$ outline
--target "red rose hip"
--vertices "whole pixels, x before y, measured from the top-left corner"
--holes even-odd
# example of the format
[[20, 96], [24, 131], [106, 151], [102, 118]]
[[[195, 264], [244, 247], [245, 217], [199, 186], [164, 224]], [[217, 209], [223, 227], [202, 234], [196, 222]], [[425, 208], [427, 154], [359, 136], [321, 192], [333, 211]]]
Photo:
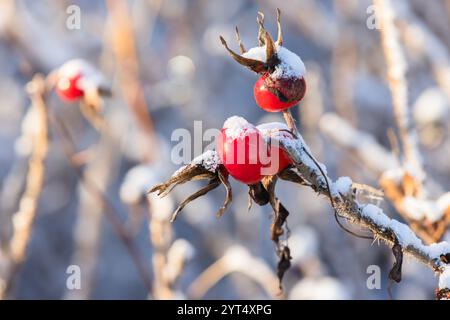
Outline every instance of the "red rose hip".
[[236, 29], [237, 38], [240, 50], [240, 55], [230, 49], [223, 37], [219, 37], [221, 41], [234, 60], [260, 75], [254, 86], [254, 96], [257, 104], [264, 110], [270, 112], [278, 112], [283, 111], [295, 105], [302, 100], [306, 92], [306, 82], [304, 78], [306, 71], [304, 63], [299, 56], [282, 46], [283, 42], [282, 37], [280, 18], [280, 11], [277, 9], [277, 15], [278, 37], [275, 43], [264, 27], [264, 16], [260, 14], [257, 20], [260, 27], [258, 35], [258, 47], [256, 47], [246, 50], [240, 38], [238, 30]]
[[257, 128], [249, 123], [243, 118], [234, 116], [230, 118], [225, 122], [224, 127], [221, 131], [218, 138], [217, 145], [218, 153], [221, 160], [228, 173], [237, 180], [246, 184], [254, 184], [258, 182], [263, 178], [262, 171], [263, 165], [261, 159], [261, 151], [265, 144], [263, 139]]
[[70, 77], [63, 76], [58, 79], [56, 86], [56, 91], [59, 97], [66, 101], [74, 101], [82, 97], [84, 93], [79, 87], [79, 81], [82, 77], [81, 72]]

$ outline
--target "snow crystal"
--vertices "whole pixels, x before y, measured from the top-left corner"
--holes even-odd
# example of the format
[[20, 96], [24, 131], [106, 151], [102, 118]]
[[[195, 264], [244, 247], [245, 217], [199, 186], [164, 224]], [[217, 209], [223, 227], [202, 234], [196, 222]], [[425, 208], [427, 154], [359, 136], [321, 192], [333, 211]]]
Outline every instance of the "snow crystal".
[[396, 235], [400, 245], [403, 247], [413, 246], [419, 248], [424, 247], [423, 243], [407, 225], [398, 221], [394, 219], [392, 219], [389, 226], [390, 228]]
[[269, 122], [271, 123], [266, 123], [258, 125], [257, 128], [262, 132], [275, 132], [281, 130], [289, 130], [288, 126], [284, 123], [278, 122]]
[[332, 190], [331, 190], [333, 194], [340, 194], [344, 195], [349, 193], [351, 191], [352, 181], [349, 177], [340, 177], [331, 187]]
[[404, 248], [412, 246], [428, 255], [432, 259], [438, 260], [441, 254], [450, 252], [450, 244], [444, 241], [426, 246], [423, 243], [408, 226], [394, 219], [391, 219], [383, 213], [382, 209], [372, 204], [368, 204], [363, 207], [361, 214], [364, 217], [368, 218], [378, 225], [383, 227], [383, 228], [392, 230], [396, 235], [400, 245]]
[[365, 217], [369, 218], [375, 223], [378, 225], [382, 226], [387, 229], [390, 223], [390, 218], [386, 216], [380, 208], [372, 204], [368, 204], [363, 207], [363, 209], [361, 213], [363, 217]]
[[[306, 74], [306, 69], [304, 64], [302, 60], [299, 56], [282, 46], [276, 45], [275, 47], [277, 55], [280, 60], [280, 64], [277, 65], [274, 72], [271, 75], [272, 79], [302, 77]], [[264, 62], [266, 62], [266, 46], [256, 47], [252, 48], [243, 54], [244, 57]]]
[[216, 151], [210, 150], [207, 151], [201, 155], [195, 158], [191, 161], [191, 164], [195, 165], [199, 164], [209, 171], [214, 172], [216, 171], [217, 167], [220, 163], [220, 160], [218, 155]]
[[450, 267], [448, 266], [446, 266], [441, 274], [440, 273], [439, 280], [439, 289], [450, 289]]
[[266, 47], [264, 46], [260, 46], [262, 47], [255, 47], [251, 48], [246, 52], [243, 54], [241, 55], [246, 58], [251, 59], [257, 60], [262, 62], [266, 62]]
[[277, 50], [278, 58], [282, 61], [275, 69], [274, 73], [271, 74], [271, 77], [276, 79], [281, 78], [285, 78], [302, 77], [306, 74], [306, 69], [304, 64], [300, 57], [294, 53], [283, 47], [281, 47]]
[[241, 117], [236, 116], [232, 116], [226, 120], [223, 127], [226, 131], [226, 136], [232, 139], [242, 138], [246, 133], [257, 132], [257, 130], [255, 126], [251, 124], [245, 119]]
[[292, 135], [288, 132], [289, 130], [288, 126], [286, 124], [278, 122], [270, 122], [272, 123], [267, 123], [259, 125], [256, 127], [260, 132], [264, 139], [267, 140], [270, 138], [272, 142], [276, 141], [280, 141], [282, 139], [293, 139]]

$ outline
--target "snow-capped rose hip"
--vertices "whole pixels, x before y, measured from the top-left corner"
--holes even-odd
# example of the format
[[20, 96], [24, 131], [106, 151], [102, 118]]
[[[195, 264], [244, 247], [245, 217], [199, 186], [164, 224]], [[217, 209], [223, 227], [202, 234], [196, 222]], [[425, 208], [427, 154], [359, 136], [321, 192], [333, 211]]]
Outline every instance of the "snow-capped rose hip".
[[249, 185], [259, 182], [263, 177], [262, 172], [263, 164], [261, 160], [261, 150], [265, 145], [264, 140], [256, 127], [249, 123], [241, 117], [234, 116], [226, 120], [217, 141], [217, 149], [221, 162], [230, 175], [237, 180]]
[[81, 77], [81, 73], [76, 74], [69, 76], [60, 76], [56, 84], [56, 91], [59, 97], [66, 101], [75, 101], [83, 96], [83, 91], [79, 88], [78, 83]]
[[259, 13], [258, 22], [260, 26], [258, 37], [259, 46], [246, 51], [240, 39], [238, 30], [236, 27], [236, 33], [240, 49], [241, 56], [231, 50], [224, 39], [220, 37], [222, 43], [233, 58], [242, 65], [261, 75], [256, 82], [254, 88], [254, 94], [257, 104], [266, 111], [271, 112], [277, 112], [285, 110], [293, 106], [302, 100], [306, 92], [306, 83], [304, 76], [306, 72], [304, 64], [300, 57], [282, 46], [282, 39], [280, 19], [280, 12], [277, 8], [278, 38], [275, 44], [270, 34], [264, 29], [264, 17], [262, 13]]
[[106, 91], [103, 78], [100, 72], [97, 70], [86, 61], [79, 59], [74, 59], [65, 63], [54, 72], [51, 77], [52, 81], [54, 82], [55, 90], [59, 97], [65, 101], [72, 102], [84, 97], [90, 92], [95, 92], [100, 94]]

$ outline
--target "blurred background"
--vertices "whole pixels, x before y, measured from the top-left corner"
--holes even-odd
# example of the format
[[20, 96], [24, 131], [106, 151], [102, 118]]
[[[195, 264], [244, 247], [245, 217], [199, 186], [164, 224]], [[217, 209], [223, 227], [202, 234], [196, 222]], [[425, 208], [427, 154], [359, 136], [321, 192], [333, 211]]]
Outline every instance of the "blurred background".
[[[379, 30], [373, 27], [372, 2], [351, 0], [235, 1], [203, 0], [65, 1], [1, 0], [0, 7], [0, 228], [2, 250], [0, 254], [0, 287], [10, 299], [135, 299], [158, 298], [257, 299], [383, 299], [389, 298], [387, 275], [393, 263], [392, 250], [378, 243], [352, 237], [337, 226], [328, 202], [308, 188], [280, 182], [276, 192], [291, 214], [288, 218], [292, 264], [284, 279], [284, 293], [279, 292], [276, 274], [277, 258], [269, 235], [271, 208], [254, 206], [248, 213], [246, 187], [232, 181], [234, 196], [232, 207], [219, 221], [214, 214], [223, 201], [224, 190], [220, 188], [189, 204], [174, 224], [167, 223], [167, 215], [188, 195], [201, 187], [193, 181], [177, 188], [167, 200], [145, 199], [145, 188], [168, 177], [179, 167], [171, 162], [172, 131], [183, 127], [193, 133], [194, 121], [202, 121], [203, 130], [221, 127], [226, 118], [237, 114], [254, 123], [283, 120], [281, 115], [266, 113], [255, 105], [253, 94], [254, 74], [243, 68], [230, 58], [218, 40], [221, 34], [236, 51], [234, 29], [237, 24], [246, 48], [257, 46], [256, 12], [265, 12], [267, 30], [276, 35], [276, 6], [282, 10], [283, 45], [302, 57], [307, 69], [308, 92], [300, 106], [292, 109], [303, 136], [318, 159], [325, 164], [331, 177], [348, 176], [354, 181], [379, 188], [378, 180], [383, 171], [396, 166], [396, 144], [392, 134], [395, 124]], [[418, 135], [425, 170], [433, 181], [429, 198], [436, 198], [450, 187], [449, 137], [450, 59], [450, 1], [395, 1], [396, 24], [406, 59], [409, 104]], [[64, 148], [63, 139], [56, 129], [49, 126], [49, 149], [45, 164], [45, 177], [30, 232], [25, 256], [13, 273], [7, 248], [15, 229], [13, 222], [23, 196], [36, 121], [29, 113], [30, 99], [25, 88], [36, 73], [47, 74], [73, 57], [85, 59], [101, 71], [112, 88], [113, 96], [105, 99], [103, 116], [110, 130], [99, 134], [83, 116], [77, 103], [65, 103], [50, 93], [46, 102], [49, 109], [65, 123], [74, 143], [71, 156]], [[415, 261], [405, 259], [402, 283], [391, 286], [394, 299], [433, 299], [436, 282], [433, 272]], [[367, 289], [368, 269], [372, 265], [380, 266], [381, 289]], [[67, 285], [70, 265], [80, 266], [82, 288], [71, 290]], [[67, 20], [79, 7], [80, 29], [67, 28]], [[381, 204], [390, 217], [403, 219], [388, 200]], [[151, 294], [146, 285], [145, 273], [154, 282]]]

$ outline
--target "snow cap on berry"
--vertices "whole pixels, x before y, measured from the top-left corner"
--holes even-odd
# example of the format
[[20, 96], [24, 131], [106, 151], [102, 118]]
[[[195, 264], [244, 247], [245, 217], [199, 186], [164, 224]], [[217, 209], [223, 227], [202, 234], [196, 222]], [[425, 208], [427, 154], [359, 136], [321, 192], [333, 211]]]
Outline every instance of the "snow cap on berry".
[[301, 78], [305, 75], [306, 71], [305, 66], [302, 60], [299, 56], [282, 46], [282, 36], [280, 18], [280, 10], [277, 8], [277, 16], [278, 38], [275, 43], [269, 33], [265, 30], [264, 23], [264, 15], [259, 11], [257, 21], [260, 27], [258, 37], [259, 46], [246, 50], [240, 38], [238, 29], [236, 27], [236, 34], [240, 49], [240, 55], [231, 50], [224, 39], [220, 37], [221, 42], [232, 57], [239, 63], [257, 73], [262, 74], [269, 73], [271, 78], [274, 80], [280, 79]]
[[244, 137], [244, 136], [249, 133], [257, 132], [257, 131], [256, 127], [243, 118], [238, 116], [233, 116], [229, 118], [224, 122], [223, 128], [226, 132], [226, 136], [229, 138], [233, 139], [240, 138]]
[[80, 79], [77, 83], [78, 90], [85, 91], [91, 89], [95, 89], [102, 88], [106, 87], [105, 82], [106, 82], [101, 72], [94, 67], [88, 62], [82, 59], [74, 59], [68, 61], [58, 68], [57, 73], [58, 79], [62, 78], [66, 78], [70, 79], [81, 75]]

